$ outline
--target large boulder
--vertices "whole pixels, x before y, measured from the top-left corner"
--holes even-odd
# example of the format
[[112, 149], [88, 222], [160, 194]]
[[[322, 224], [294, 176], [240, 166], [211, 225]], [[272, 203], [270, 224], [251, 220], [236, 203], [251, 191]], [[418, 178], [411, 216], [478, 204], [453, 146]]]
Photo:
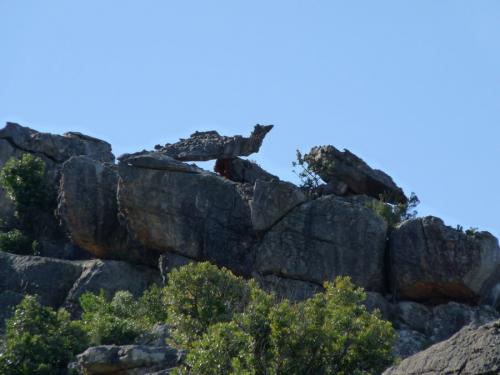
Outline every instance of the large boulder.
[[334, 196], [326, 196], [302, 204], [294, 209], [271, 228], [266, 234], [257, 250], [256, 270], [263, 276], [272, 275], [315, 283], [319, 285], [340, 275], [349, 275], [355, 283], [372, 291], [384, 291], [384, 257], [386, 241], [387, 225], [383, 219], [367, 207], [352, 200]]
[[500, 373], [500, 321], [499, 320], [484, 325], [478, 328], [472, 325], [465, 327], [449, 339], [435, 345], [404, 360], [398, 365], [386, 370], [382, 375], [433, 375], [456, 374], [479, 375], [496, 374]]
[[35, 294], [39, 296], [42, 304], [50, 306], [58, 307], [62, 305], [69, 291], [73, 286], [76, 280], [80, 277], [82, 270], [81, 263], [55, 259], [33, 256], [23, 256], [6, 253], [0, 251], [0, 292], [4, 292], [8, 291], [21, 294]]
[[500, 313], [490, 306], [471, 306], [454, 302], [449, 303], [436, 306], [427, 306], [411, 301], [405, 301], [397, 303], [392, 309], [393, 315], [392, 320], [398, 332], [398, 338], [396, 342], [395, 352], [398, 356], [406, 357], [426, 348], [433, 344], [447, 339], [457, 332], [466, 325], [472, 324], [481, 325], [496, 320], [500, 318]]
[[340, 189], [341, 183], [345, 184], [350, 192], [356, 194], [364, 194], [379, 199], [381, 195], [387, 203], [405, 203], [409, 200], [404, 194], [402, 189], [395, 184], [391, 177], [382, 171], [370, 167], [360, 158], [348, 150], [340, 151], [333, 146], [329, 145], [325, 146], [313, 147], [310, 152], [304, 155], [304, 159], [308, 164], [309, 168], [319, 175], [324, 181], [335, 187], [334, 191], [344, 191], [345, 189]]
[[167, 346], [156, 346], [134, 345], [118, 346], [109, 345], [92, 347], [77, 356], [77, 363], [73, 366], [88, 375], [143, 375], [156, 373], [160, 371], [165, 375], [178, 366], [182, 358], [182, 353], [174, 349]]
[[93, 159], [105, 162], [114, 162], [114, 157], [112, 153], [110, 144], [104, 141], [76, 132], [68, 132], [61, 136], [47, 133], [42, 133], [15, 123], [8, 122], [4, 128], [0, 130], [0, 139], [3, 139], [10, 143], [14, 148], [20, 150], [38, 155], [42, 155], [56, 163], [61, 163], [73, 156], [78, 155], [87, 155]]
[[491, 289], [500, 279], [500, 251], [497, 239], [487, 232], [479, 232], [472, 234], [467, 234], [461, 231], [444, 225], [441, 219], [434, 217], [425, 217], [404, 222], [392, 231], [389, 246], [390, 280], [393, 293], [399, 297], [411, 300], [438, 303], [450, 300], [477, 303], [491, 294]]
[[161, 285], [161, 276], [159, 270], [141, 265], [136, 265], [121, 261], [107, 260], [105, 261], [96, 259], [78, 263], [82, 266], [82, 271], [79, 278], [76, 280], [67, 294], [64, 302], [64, 306], [73, 313], [77, 315], [80, 311], [79, 304], [79, 297], [84, 293], [89, 292], [97, 294], [103, 290], [108, 298], [112, 297], [116, 292], [124, 290], [129, 292], [136, 297], [141, 296], [144, 291], [152, 284]]
[[254, 238], [250, 215], [250, 208], [240, 184], [167, 157], [159, 158], [157, 152], [149, 155], [132, 156], [120, 159], [118, 195], [119, 210], [130, 235], [150, 251], [165, 252], [173, 252], [197, 260], [208, 260], [244, 275], [250, 275], [253, 262], [252, 246]]
[[119, 261], [104, 261], [100, 260], [78, 261], [71, 261], [34, 256], [23, 256], [0, 252], [0, 319], [0, 330], [4, 319], [10, 316], [12, 309], [25, 294], [38, 295], [41, 303], [54, 308], [65, 307], [75, 314], [79, 312], [78, 298], [85, 292], [99, 293], [102, 289], [109, 297], [119, 290], [126, 290], [138, 297], [149, 285], [161, 283], [160, 272], [156, 269]]
[[248, 156], [253, 153], [258, 152], [263, 141], [268, 132], [272, 129], [273, 125], [256, 125], [249, 138], [238, 135], [229, 137], [220, 135], [215, 131], [196, 132], [187, 139], [182, 139], [177, 143], [156, 147], [157, 151], [178, 160], [187, 161], [204, 161], [218, 159], [226, 159], [241, 156]]
[[123, 257], [126, 253], [126, 241], [127, 235], [125, 229], [119, 222], [116, 196], [118, 181], [118, 174], [116, 166], [110, 163], [104, 163], [93, 159], [87, 156], [75, 156], [63, 163], [59, 192], [58, 214], [73, 243], [84, 249], [93, 255], [102, 258]]
[[[72, 132], [62, 135], [56, 135], [38, 132], [32, 129], [13, 123], [8, 123], [5, 127], [0, 130], [0, 169], [11, 158], [19, 159], [24, 154], [28, 153], [40, 157], [45, 163], [45, 177], [47, 185], [52, 188], [54, 192], [58, 189], [59, 184], [60, 170], [63, 162], [76, 155], [86, 155], [90, 158], [104, 162], [114, 162], [114, 156], [111, 151], [111, 146], [106, 142], [78, 133]], [[68, 241], [60, 230], [59, 224], [52, 212], [46, 212], [39, 221], [44, 228], [36, 228], [40, 233], [37, 239], [40, 244], [39, 249], [41, 254], [48, 256], [72, 257], [72, 254], [60, 253], [54, 249], [62, 249]], [[6, 196], [4, 191], [0, 190], [0, 216], [8, 230], [18, 225], [15, 220], [13, 203]]]

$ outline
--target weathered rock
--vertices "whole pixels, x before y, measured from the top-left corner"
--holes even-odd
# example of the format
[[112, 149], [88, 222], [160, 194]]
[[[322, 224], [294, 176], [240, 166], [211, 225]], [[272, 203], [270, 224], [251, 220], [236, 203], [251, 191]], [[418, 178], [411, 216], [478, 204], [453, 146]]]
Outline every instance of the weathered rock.
[[451, 338], [443, 342], [437, 344], [402, 361], [399, 365], [393, 367], [385, 371], [383, 375], [443, 375], [447, 374], [480, 375], [496, 374], [500, 373], [500, 321], [495, 321], [477, 328], [473, 325], [465, 327]]
[[383, 219], [363, 205], [335, 196], [326, 196], [300, 205], [282, 219], [267, 232], [257, 250], [257, 271], [264, 276], [271, 275], [311, 282], [321, 285], [325, 280], [330, 280], [339, 275], [349, 275], [356, 284], [372, 291], [384, 291], [384, 258], [387, 226]]
[[6, 253], [0, 251], [0, 292], [8, 291], [21, 294], [35, 294], [39, 296], [41, 303], [48, 306], [57, 307], [61, 306], [74, 283], [79, 278], [82, 271], [81, 265], [77, 262], [73, 262], [33, 256], [23, 256]]
[[396, 358], [406, 358], [427, 348], [431, 344], [427, 336], [419, 332], [408, 329], [396, 329], [396, 340], [393, 349], [393, 353]]
[[98, 294], [101, 290], [105, 292], [108, 297], [112, 296], [118, 291], [124, 290], [132, 293], [135, 297], [139, 297], [151, 284], [161, 284], [161, 278], [159, 270], [143, 266], [130, 264], [126, 262], [109, 260], [105, 261], [101, 260], [89, 260], [91, 261], [80, 262], [82, 269], [80, 276], [74, 283], [68, 292], [64, 302], [64, 306], [73, 313], [77, 315], [79, 311], [79, 298], [84, 292], [89, 292]]
[[238, 158], [230, 158], [228, 159], [217, 159], [213, 170], [220, 175], [236, 182], [254, 184], [257, 180], [270, 181], [280, 179], [266, 171], [256, 163], [249, 160]]
[[160, 252], [173, 252], [197, 260], [209, 260], [221, 266], [228, 267], [236, 273], [250, 275], [253, 261], [252, 247], [253, 243], [253, 231], [251, 223], [249, 206], [238, 184], [208, 172], [181, 172], [177, 169], [152, 169], [133, 166], [128, 159], [122, 159], [119, 166], [120, 177], [118, 191], [119, 211], [126, 225], [129, 234], [146, 248]]
[[287, 214], [294, 208], [308, 199], [304, 193], [294, 185], [290, 183], [277, 180], [266, 181], [258, 179], [255, 183], [254, 187], [253, 198], [250, 203], [251, 212], [251, 216], [253, 227], [256, 231], [263, 231], [270, 228]]
[[314, 147], [304, 157], [310, 168], [320, 176], [327, 183], [332, 182], [336, 187], [340, 181], [345, 183], [353, 194], [364, 194], [378, 199], [382, 194], [386, 202], [393, 203], [406, 203], [408, 199], [403, 192], [394, 182], [391, 177], [382, 171], [371, 168], [361, 159], [348, 150], [341, 151], [330, 145], [326, 146]]
[[[22, 293], [17, 293], [9, 290], [0, 291], [0, 336], [4, 332], [6, 319], [10, 318], [13, 314], [16, 306], [22, 301], [23, 297]], [[1, 336], [0, 339], [1, 342]], [[1, 343], [0, 346], [1, 349]]]
[[118, 346], [111, 345], [107, 346], [101, 346], [91, 347], [77, 357], [78, 361], [77, 366], [81, 369], [88, 375], [143, 375], [157, 371], [175, 368], [180, 362], [183, 354], [176, 350], [167, 346], [150, 346], [134, 345]]
[[71, 312], [77, 314], [79, 310], [78, 299], [84, 292], [99, 293], [102, 289], [109, 296], [120, 290], [126, 290], [137, 296], [141, 295], [144, 290], [153, 283], [160, 284], [160, 274], [158, 270], [138, 265], [133, 265], [125, 262], [93, 260], [87, 261], [71, 261], [33, 256], [23, 256], [0, 252], [0, 301], [11, 301], [11, 303], [0, 303], [0, 316], [10, 317], [12, 303], [18, 303], [19, 297], [27, 294], [38, 295], [42, 304], [56, 308], [63, 306], [68, 308]]
[[118, 178], [117, 168], [112, 164], [99, 162], [87, 156], [77, 156], [69, 159], [63, 164], [59, 193], [58, 213], [73, 243], [97, 257], [108, 258], [122, 255], [126, 250], [125, 241], [127, 236], [125, 228], [121, 226], [118, 220], [118, 211], [116, 197]]
[[168, 280], [168, 273], [174, 269], [191, 263], [196, 261], [186, 257], [172, 252], [168, 252], [163, 254], [159, 258], [159, 268], [161, 273], [162, 279], [164, 286]]
[[314, 283], [298, 280], [280, 277], [275, 275], [267, 275], [263, 276], [255, 272], [252, 276], [258, 283], [262, 289], [275, 294], [278, 299], [287, 299], [293, 301], [300, 301], [311, 297], [317, 293], [323, 291], [322, 287]]
[[61, 163], [73, 156], [78, 155], [87, 155], [93, 159], [105, 162], [114, 162], [114, 157], [112, 153], [110, 144], [101, 140], [75, 132], [68, 132], [61, 136], [47, 133], [42, 133], [18, 124], [8, 122], [4, 128], [0, 130], [0, 139], [6, 140], [16, 149], [26, 152], [38, 155], [42, 155], [56, 163]]
[[[58, 188], [61, 164], [66, 160], [75, 155], [87, 155], [92, 159], [110, 162], [114, 160], [110, 145], [103, 141], [77, 133], [67, 133], [63, 136], [37, 132], [29, 128], [13, 123], [8, 123], [5, 127], [0, 130], [0, 168], [11, 158], [19, 158], [24, 154], [29, 153], [40, 157], [45, 163], [45, 179], [48, 187], [54, 191], [54, 196]], [[63, 234], [52, 211], [44, 213], [40, 213], [42, 216], [36, 221], [40, 224], [35, 227], [40, 247], [41, 254], [46, 255], [60, 256], [67, 259], [68, 254], [59, 252], [55, 250], [64, 248], [68, 241]], [[0, 190], [0, 215], [9, 230], [18, 225], [14, 217], [14, 208], [12, 202], [6, 197], [4, 192]], [[53, 247], [51, 242], [56, 243]]]
[[170, 156], [175, 159], [185, 161], [204, 161], [216, 159], [226, 159], [241, 156], [248, 156], [253, 153], [258, 152], [266, 134], [272, 129], [272, 125], [262, 126], [264, 125], [256, 125], [252, 133], [248, 138], [238, 135], [230, 137], [219, 135], [216, 131], [196, 132], [187, 139], [182, 139], [178, 142], [173, 144], [167, 144], [163, 147], [156, 148], [158, 152]]
[[468, 235], [459, 230], [444, 225], [443, 220], [433, 217], [425, 217], [404, 222], [392, 232], [389, 246], [391, 283], [393, 291], [398, 297], [418, 301], [424, 301], [434, 303], [451, 300], [476, 303], [489, 296], [492, 287], [500, 280], [500, 252], [497, 239], [487, 232], [480, 232], [473, 235]]
[[368, 311], [372, 312], [376, 310], [380, 312], [381, 317], [386, 320], [393, 320], [394, 316], [394, 309], [393, 305], [389, 303], [385, 297], [381, 294], [376, 292], [366, 292], [367, 296], [364, 304], [367, 308]]
[[481, 325], [496, 320], [500, 318], [500, 314], [490, 306], [471, 306], [452, 302], [432, 307], [409, 301], [405, 301], [399, 303], [393, 307], [394, 316], [391, 319], [398, 331], [398, 339], [395, 346], [395, 353], [404, 358], [428, 347], [433, 344], [447, 339], [457, 332], [463, 327], [470, 324]]

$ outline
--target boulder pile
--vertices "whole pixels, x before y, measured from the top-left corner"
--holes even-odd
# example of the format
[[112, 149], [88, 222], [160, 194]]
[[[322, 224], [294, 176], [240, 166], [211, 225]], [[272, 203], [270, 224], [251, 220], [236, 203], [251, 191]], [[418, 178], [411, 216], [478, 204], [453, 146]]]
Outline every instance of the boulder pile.
[[[216, 131], [198, 132], [176, 143], [156, 146], [154, 150], [122, 155], [116, 164], [109, 143], [77, 133], [67, 133], [62, 136], [43, 133], [9, 122], [0, 132], [0, 168], [9, 158], [20, 158], [25, 152], [38, 156], [47, 164], [46, 179], [59, 193], [52, 225], [62, 234], [57, 238], [46, 238], [45, 257], [19, 256], [0, 252], [0, 318], [6, 317], [25, 292], [40, 294], [44, 303], [53, 307], [66, 306], [76, 311], [75, 301], [83, 291], [104, 289], [111, 293], [121, 288], [138, 294], [150, 284], [165, 281], [172, 268], [191, 262], [210, 261], [245, 277], [253, 277], [265, 288], [292, 299], [303, 299], [322, 289], [323, 282], [345, 274], [369, 292], [368, 308], [378, 308], [398, 328], [399, 340], [395, 350], [407, 357], [431, 344], [448, 338], [468, 323], [485, 323], [500, 317], [494, 306], [500, 289], [500, 250], [497, 239], [487, 232], [466, 233], [446, 225], [436, 217], [415, 218], [391, 227], [373, 207], [374, 203], [407, 204], [409, 199], [389, 175], [370, 166], [348, 150], [340, 151], [331, 145], [314, 148], [303, 158], [324, 183], [316, 189], [322, 194], [310, 194], [307, 190], [280, 179], [244, 157], [258, 151], [272, 126], [257, 125], [249, 137], [219, 135]], [[130, 354], [163, 355], [140, 348], [105, 347], [82, 355], [89, 364], [97, 356], [112, 356], [119, 367]], [[8, 224], [14, 221], [12, 204], [0, 190], [0, 214]], [[204, 170], [188, 162], [215, 160], [215, 172]], [[173, 354], [164, 352], [170, 362]]]

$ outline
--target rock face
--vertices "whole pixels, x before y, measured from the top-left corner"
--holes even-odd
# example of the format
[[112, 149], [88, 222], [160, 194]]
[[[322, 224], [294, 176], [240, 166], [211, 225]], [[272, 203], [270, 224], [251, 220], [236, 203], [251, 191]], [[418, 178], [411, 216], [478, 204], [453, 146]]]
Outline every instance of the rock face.
[[388, 203], [406, 203], [408, 200], [401, 189], [394, 182], [390, 176], [380, 170], [372, 169], [361, 159], [348, 150], [341, 151], [330, 145], [327, 146], [314, 147], [304, 157], [310, 168], [315, 172], [326, 182], [332, 185], [333, 191], [344, 190], [344, 187], [339, 183], [344, 183], [353, 194], [364, 194], [378, 199], [381, 194]]
[[130, 235], [145, 247], [161, 253], [170, 251], [197, 260], [209, 260], [219, 265], [227, 267], [240, 274], [249, 275], [253, 261], [252, 249], [253, 241], [253, 231], [250, 216], [250, 208], [240, 185], [209, 172], [201, 172], [197, 169], [180, 171], [177, 164], [188, 166], [178, 162], [173, 169], [171, 160], [153, 167], [138, 167], [125, 158], [119, 165], [120, 180], [118, 190], [119, 209]]
[[500, 251], [497, 240], [490, 234], [486, 232], [480, 232], [473, 235], [468, 235], [458, 230], [445, 226], [442, 220], [434, 217], [425, 217], [404, 222], [392, 232], [389, 246], [391, 283], [394, 292], [398, 297], [418, 301], [424, 301], [432, 303], [451, 300], [476, 303], [489, 296], [492, 287], [499, 281], [500, 273]]
[[180, 363], [182, 354], [176, 350], [167, 346], [157, 346], [159, 347], [138, 345], [116, 346], [112, 345], [110, 346], [101, 346], [91, 347], [77, 357], [78, 361], [76, 367], [82, 370], [86, 375], [143, 375], [157, 373], [167, 374]]
[[273, 275], [315, 283], [320, 285], [326, 280], [331, 280], [338, 275], [349, 275], [356, 284], [374, 291], [384, 291], [384, 257], [387, 226], [383, 219], [367, 208], [340, 197], [326, 196], [300, 205], [281, 220], [266, 234], [257, 250], [257, 270], [262, 276]]
[[163, 147], [158, 147], [157, 151], [178, 160], [187, 161], [202, 161], [232, 158], [240, 156], [247, 156], [253, 153], [258, 152], [263, 141], [268, 132], [272, 129], [272, 125], [262, 126], [264, 125], [256, 125], [250, 137], [246, 138], [238, 135], [233, 137], [221, 136], [216, 131], [196, 132], [187, 139], [182, 139], [178, 142], [173, 144], [167, 144]]
[[398, 339], [396, 343], [395, 352], [397, 356], [404, 358], [426, 348], [430, 345], [449, 338], [463, 327], [469, 324], [481, 325], [496, 320], [500, 318], [500, 314], [493, 308], [489, 306], [471, 306], [452, 302], [432, 307], [409, 301], [404, 301], [391, 306], [392, 310], [390, 320], [392, 320], [398, 332]]
[[445, 374], [470, 375], [481, 375], [496, 374], [500, 373], [500, 321], [497, 320], [477, 328], [473, 326], [467, 326], [448, 340], [437, 344], [415, 355], [404, 360], [397, 366], [391, 368], [385, 371], [383, 375], [441, 375]]
[[120, 250], [124, 250], [123, 242], [126, 237], [125, 229], [119, 224], [116, 196], [118, 181], [118, 175], [116, 167], [112, 164], [99, 162], [87, 156], [77, 156], [69, 159], [63, 165], [60, 186], [58, 213], [73, 243], [97, 257], [108, 258], [113, 254], [117, 256]]
[[[78, 312], [77, 302], [80, 295], [87, 291], [98, 293], [102, 288], [109, 296], [120, 290], [127, 290], [137, 296], [153, 283], [160, 283], [160, 273], [156, 270], [147, 267], [128, 264], [124, 262], [95, 260], [83, 261], [71, 261], [33, 256], [23, 256], [0, 252], [0, 301], [7, 301], [0, 305], [0, 313], [8, 317], [12, 311], [6, 310], [19, 302], [25, 294], [38, 295], [42, 304], [56, 308], [64, 306], [74, 313]], [[4, 322], [3, 318], [0, 322], [0, 329]]]
[[56, 163], [61, 163], [73, 156], [78, 155], [87, 155], [93, 159], [105, 162], [114, 162], [114, 157], [112, 153], [110, 144], [101, 140], [75, 132], [68, 132], [61, 136], [47, 133], [41, 133], [29, 128], [13, 123], [7, 123], [5, 127], [0, 130], [0, 139], [6, 140], [16, 149], [35, 154], [42, 155]]
[[269, 173], [257, 164], [251, 161], [239, 158], [227, 158], [225, 159], [217, 159], [214, 169], [218, 174], [231, 180], [236, 182], [253, 184], [258, 180], [266, 181], [279, 180], [279, 178]]
[[307, 196], [293, 184], [276, 180], [267, 181], [259, 179], [255, 183], [253, 191], [253, 198], [250, 203], [251, 211], [251, 217], [253, 228], [257, 231], [263, 231], [268, 229], [290, 212], [294, 208], [307, 200]]
[[[20, 158], [24, 154], [28, 153], [38, 156], [45, 162], [46, 170], [46, 183], [57, 191], [59, 183], [60, 170], [63, 162], [75, 155], [87, 155], [90, 159], [106, 162], [114, 162], [114, 156], [111, 151], [111, 146], [106, 142], [78, 133], [73, 132], [67, 133], [62, 136], [38, 132], [29, 128], [13, 123], [8, 123], [5, 127], [0, 130], [0, 168], [11, 158]], [[80, 254], [77, 250], [68, 255], [64, 250], [69, 241], [63, 236], [58, 223], [52, 212], [47, 212], [43, 220], [43, 238], [38, 238], [40, 253], [46, 256], [59, 256], [70, 259], [74, 254]], [[16, 223], [13, 204], [0, 189], [0, 215], [8, 229], [15, 227]]]

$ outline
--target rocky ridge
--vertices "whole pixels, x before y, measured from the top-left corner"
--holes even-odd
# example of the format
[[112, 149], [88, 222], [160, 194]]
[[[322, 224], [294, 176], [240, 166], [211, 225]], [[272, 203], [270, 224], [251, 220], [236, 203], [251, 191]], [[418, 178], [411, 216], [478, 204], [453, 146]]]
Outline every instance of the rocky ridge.
[[[316, 147], [308, 154], [309, 160], [319, 166], [317, 172], [325, 182], [318, 197], [265, 171], [262, 167], [241, 157], [258, 151], [272, 126], [256, 126], [250, 137], [220, 135], [216, 132], [198, 132], [179, 142], [120, 157], [117, 165], [109, 143], [77, 133], [67, 133], [62, 136], [43, 133], [9, 122], [0, 132], [0, 167], [11, 157], [20, 158], [25, 152], [40, 156], [47, 164], [46, 178], [58, 191], [57, 209], [52, 224], [62, 235], [56, 238], [46, 238], [44, 257], [24, 256], [0, 253], [0, 316], [2, 323], [25, 292], [39, 294], [45, 304], [55, 307], [65, 306], [78, 315], [76, 300], [83, 291], [103, 289], [110, 293], [123, 288], [139, 295], [149, 284], [163, 282], [172, 268], [191, 262], [208, 260], [245, 277], [253, 277], [265, 288], [292, 299], [303, 299], [320, 290], [323, 282], [339, 275], [347, 275], [369, 291], [368, 308], [377, 308], [395, 325], [399, 336], [395, 351], [404, 358], [448, 338], [468, 323], [481, 324], [500, 318], [497, 304], [500, 287], [500, 250], [497, 239], [487, 232], [468, 234], [448, 226], [436, 217], [414, 218], [389, 229], [385, 220], [370, 207], [382, 193], [387, 202], [404, 203], [409, 199], [386, 173], [373, 169], [350, 151], [340, 152], [332, 146]], [[11, 219], [13, 210], [10, 202], [0, 190], [0, 216]], [[215, 174], [185, 161], [215, 160]], [[121, 349], [104, 350], [115, 355]]]

